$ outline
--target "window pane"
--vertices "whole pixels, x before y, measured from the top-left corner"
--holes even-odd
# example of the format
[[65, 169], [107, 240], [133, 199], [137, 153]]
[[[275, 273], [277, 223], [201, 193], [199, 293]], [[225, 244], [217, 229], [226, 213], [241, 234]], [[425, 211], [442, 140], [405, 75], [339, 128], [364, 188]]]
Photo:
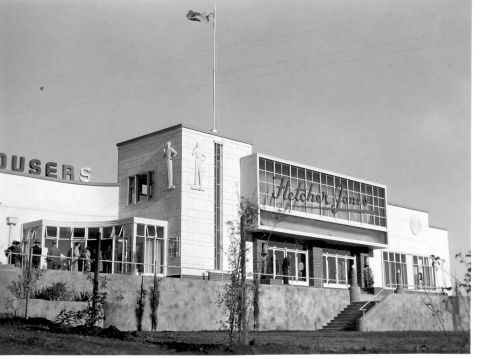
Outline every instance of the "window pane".
[[346, 277], [347, 279], [346, 272], [346, 262], [345, 258], [338, 258], [338, 274], [339, 284], [347, 284]]
[[149, 225], [147, 227], [147, 236], [150, 237], [154, 237], [155, 235], [155, 226]]
[[[112, 237], [113, 228], [111, 227], [104, 227], [103, 230], [103, 238], [112, 238], [113, 236]], [[89, 237], [91, 238], [94, 236], [90, 237], [90, 228], [89, 231]]]
[[269, 160], [266, 160], [266, 170], [272, 172], [273, 172], [274, 164], [273, 166], [273, 161]]
[[265, 168], [265, 159], [261, 158], [259, 160], [259, 169], [264, 170]]
[[134, 201], [135, 195], [134, 197], [135, 187], [135, 177], [129, 177], [129, 187], [128, 200], [128, 204], [132, 204]]
[[70, 239], [71, 235], [71, 228], [67, 227], [60, 227], [60, 235], [59, 237], [63, 239]]
[[47, 226], [46, 229], [46, 236], [49, 237], [57, 237], [57, 227]]
[[328, 271], [329, 272], [328, 275], [329, 283], [336, 283], [336, 258], [334, 257], [327, 257]]
[[148, 195], [148, 183], [147, 174], [143, 174], [141, 175], [137, 175], [137, 185], [136, 189], [137, 195], [137, 201], [142, 201], [147, 199]]
[[164, 229], [165, 228], [158, 226], [156, 228], [156, 237], [159, 238], [164, 238]]
[[143, 224], [137, 224], [137, 236], [145, 236], [145, 225]]
[[97, 234], [98, 233], [100, 229], [98, 228], [88, 228], [88, 238], [96, 238]]

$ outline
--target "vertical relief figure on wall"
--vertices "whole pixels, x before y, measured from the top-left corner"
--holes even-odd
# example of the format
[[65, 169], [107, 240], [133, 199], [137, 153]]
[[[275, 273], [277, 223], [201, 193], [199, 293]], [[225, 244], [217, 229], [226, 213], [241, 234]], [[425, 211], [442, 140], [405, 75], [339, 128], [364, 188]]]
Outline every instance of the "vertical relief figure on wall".
[[167, 189], [170, 190], [176, 188], [173, 184], [173, 160], [177, 155], [177, 153], [171, 145], [171, 141], [167, 141], [167, 145], [164, 149], [164, 158], [166, 158], [167, 174], [168, 183], [167, 184]]
[[200, 150], [200, 145], [197, 141], [191, 155], [194, 156], [195, 163], [194, 170], [194, 183], [191, 188], [195, 190], [199, 190], [202, 191], [204, 190], [202, 186], [203, 168], [203, 160], [204, 162], [206, 156]]

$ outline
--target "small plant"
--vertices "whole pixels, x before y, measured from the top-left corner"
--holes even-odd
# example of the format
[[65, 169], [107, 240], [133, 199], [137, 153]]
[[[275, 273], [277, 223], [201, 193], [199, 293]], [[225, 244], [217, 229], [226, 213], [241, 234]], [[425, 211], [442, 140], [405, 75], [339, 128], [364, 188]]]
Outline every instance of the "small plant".
[[230, 228], [230, 245], [226, 252], [231, 273], [230, 278], [230, 282], [225, 285], [216, 302], [227, 318], [220, 322], [222, 329], [228, 329], [229, 345], [233, 345], [235, 341], [242, 338], [243, 344], [248, 344], [248, 317], [251, 312], [252, 300], [252, 286], [246, 282], [246, 252], [247, 254], [246, 242], [248, 233], [255, 225], [258, 213], [258, 207], [254, 202], [242, 197], [240, 203], [238, 213], [239, 217], [237, 221], [230, 221], [226, 223]]
[[151, 310], [150, 314], [151, 318], [151, 327], [152, 331], [156, 331], [157, 325], [157, 312], [159, 304], [160, 299], [159, 282], [160, 282], [159, 278], [155, 275], [153, 279], [153, 285], [150, 289], [150, 306]]
[[140, 290], [136, 292], [138, 295], [135, 310], [137, 329], [137, 331], [142, 331], [142, 321], [144, 312], [145, 302], [145, 297], [147, 293], [143, 286], [144, 277], [142, 275], [141, 279], [141, 283]]
[[463, 281], [456, 280], [457, 283], [456, 283], [458, 287], [463, 289], [465, 290], [467, 295], [470, 295], [471, 291], [471, 251], [468, 251], [466, 254], [458, 253], [455, 255], [455, 259], [466, 266], [466, 268], [467, 272], [465, 273]]
[[[104, 306], [108, 298], [108, 292], [107, 288], [108, 280], [106, 276], [100, 278], [100, 282], [99, 289], [96, 295], [90, 295], [87, 303], [87, 307], [79, 311], [72, 311], [62, 310], [56, 319], [57, 323], [70, 325], [82, 323], [88, 328], [92, 328], [99, 325], [104, 318]], [[94, 282], [93, 276], [88, 272], [87, 278], [90, 282]]]
[[12, 313], [13, 315], [17, 315], [20, 300], [27, 298], [27, 294], [32, 288], [36, 288], [36, 285], [38, 281], [43, 275], [45, 271], [37, 268], [30, 268], [27, 266], [23, 268], [22, 273], [18, 275], [17, 280], [11, 282], [11, 285], [6, 288], [11, 292], [12, 296], [6, 297], [6, 307], [7, 311]]
[[43, 288], [35, 290], [34, 294], [34, 298], [41, 299], [51, 301], [70, 301], [74, 300], [75, 295], [75, 291], [68, 288], [66, 283], [62, 282], [56, 282], [48, 286], [44, 286]]

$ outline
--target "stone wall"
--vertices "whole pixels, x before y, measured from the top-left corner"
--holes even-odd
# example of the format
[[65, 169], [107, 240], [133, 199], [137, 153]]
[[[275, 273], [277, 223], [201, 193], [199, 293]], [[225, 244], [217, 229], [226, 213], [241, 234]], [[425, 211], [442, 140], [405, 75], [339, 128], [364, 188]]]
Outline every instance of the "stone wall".
[[[328, 322], [350, 302], [348, 290], [277, 285], [260, 285], [260, 330], [313, 330], [316, 324], [319, 329]], [[158, 313], [158, 330], [220, 330], [220, 321], [225, 318], [216, 302], [225, 282], [213, 280], [166, 278], [160, 281], [160, 307]], [[110, 303], [106, 309], [105, 326], [114, 325], [122, 330], [136, 330], [135, 306], [142, 277], [116, 274], [101, 274], [109, 279], [108, 286]], [[92, 285], [84, 273], [47, 270], [37, 285], [39, 287], [56, 282], [63, 282], [79, 291], [91, 291]], [[5, 293], [0, 300], [0, 312], [7, 312], [4, 298], [10, 295], [6, 287], [21, 273], [17, 268], [1, 269], [0, 271], [0, 292]], [[147, 296], [143, 321], [144, 330], [150, 330], [150, 307]], [[153, 283], [153, 278], [144, 276], [144, 289], [149, 290]], [[253, 317], [248, 320], [253, 326]]]
[[[349, 290], [339, 289], [277, 285], [261, 285], [259, 305], [260, 309], [260, 330], [313, 330], [326, 324], [349, 304]], [[220, 292], [226, 282], [210, 280], [205, 279], [165, 278], [160, 281], [160, 301], [157, 330], [179, 331], [220, 330], [220, 321], [225, 318], [216, 302]], [[419, 294], [392, 294], [366, 315], [360, 324], [363, 331], [441, 330], [431, 312], [423, 302]], [[106, 309], [105, 326], [114, 325], [122, 330], [136, 330], [135, 306], [141, 282], [141, 276], [113, 274], [101, 274], [108, 278], [109, 304]], [[430, 296], [435, 307], [442, 310], [446, 330], [467, 330], [469, 325], [469, 303], [460, 298], [437, 295]], [[38, 287], [57, 282], [63, 282], [79, 291], [92, 291], [92, 285], [85, 273], [47, 270], [38, 283]], [[19, 269], [5, 266], [0, 269], [0, 313], [8, 312], [5, 305], [6, 299], [10, 294], [7, 287], [20, 273]], [[147, 295], [143, 323], [143, 330], [150, 330], [150, 308]], [[144, 276], [144, 288], [148, 291], [153, 284], [153, 277]], [[32, 301], [30, 314], [40, 312], [45, 309], [35, 309]], [[371, 296], [363, 295], [362, 300], [371, 299]], [[253, 326], [253, 317], [248, 320]]]
[[[406, 294], [392, 294], [367, 313], [358, 323], [360, 331], [404, 331], [408, 330], [419, 331], [439, 331], [443, 330], [441, 323], [443, 323], [445, 330], [469, 330], [470, 316], [470, 302], [466, 298], [456, 297], [449, 297], [445, 295], [427, 295], [423, 293], [410, 293]], [[439, 317], [435, 316], [433, 312], [425, 303], [431, 303], [434, 310], [438, 311]]]

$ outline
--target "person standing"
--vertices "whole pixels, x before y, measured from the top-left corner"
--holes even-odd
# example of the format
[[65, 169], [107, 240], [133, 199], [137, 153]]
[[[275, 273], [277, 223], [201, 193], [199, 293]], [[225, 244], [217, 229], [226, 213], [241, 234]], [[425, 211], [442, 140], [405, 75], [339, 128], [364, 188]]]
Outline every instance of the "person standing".
[[59, 270], [61, 267], [61, 251], [56, 247], [57, 243], [57, 241], [56, 240], [52, 240], [51, 245], [48, 249], [47, 258], [47, 268], [50, 269], [55, 270]]
[[288, 284], [288, 273], [290, 265], [290, 262], [288, 257], [287, 256], [283, 259], [282, 266], [282, 270], [283, 274], [284, 284]]
[[365, 264], [364, 267], [364, 279], [366, 291], [373, 294], [373, 283], [374, 285], [373, 275], [372, 271], [368, 264]]
[[78, 271], [79, 269], [80, 249], [81, 242], [76, 242], [74, 245], [74, 247], [69, 255], [71, 263], [70, 268], [71, 271]]
[[38, 269], [40, 266], [42, 250], [40, 246], [40, 240], [36, 239], [34, 241], [34, 245], [32, 248], [32, 264], [35, 269]]
[[12, 256], [14, 245], [15, 244], [11, 243], [13, 244], [4, 251], [5, 255], [7, 258], [7, 263], [10, 264], [14, 264], [13, 259], [13, 254]]
[[13, 241], [13, 247], [11, 252], [12, 258], [12, 264], [16, 265], [14, 266], [17, 267], [21, 267], [22, 261], [22, 252], [20, 246], [20, 242], [16, 241]]
[[111, 273], [111, 268], [112, 252], [111, 247], [109, 244], [106, 250], [105, 249], [104, 257], [105, 261], [104, 266], [104, 272], [107, 273]]
[[83, 257], [84, 265], [84, 271], [89, 272], [91, 269], [91, 254], [88, 246], [84, 251], [82, 257]]

